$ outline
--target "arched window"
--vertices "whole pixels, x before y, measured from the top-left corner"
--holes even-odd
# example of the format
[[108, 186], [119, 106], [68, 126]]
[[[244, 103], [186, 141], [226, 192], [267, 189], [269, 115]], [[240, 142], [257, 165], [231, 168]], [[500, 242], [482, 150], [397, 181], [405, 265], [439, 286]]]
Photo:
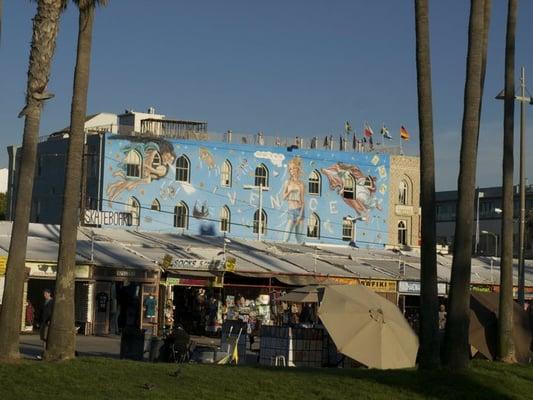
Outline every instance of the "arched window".
[[261, 209], [261, 215], [262, 215], [261, 219], [261, 223], [260, 225], [259, 216], [259, 210], [256, 210], [254, 214], [253, 223], [253, 233], [257, 234], [258, 232], [259, 234], [259, 227], [261, 224], [261, 234], [265, 234], [267, 227], [267, 215], [265, 211]]
[[226, 187], [231, 187], [232, 183], [232, 166], [229, 160], [225, 160], [223, 164], [222, 165], [220, 175], [220, 182], [221, 186]]
[[342, 179], [343, 183], [343, 197], [349, 199], [355, 199], [355, 181], [353, 177], [349, 174], [345, 174]]
[[254, 186], [259, 186], [268, 187], [268, 171], [267, 167], [263, 164], [261, 164], [255, 168], [255, 181]]
[[309, 176], [308, 181], [308, 191], [310, 195], [320, 195], [321, 193], [321, 177], [319, 172], [315, 170], [314, 169]]
[[185, 202], [180, 202], [175, 206], [174, 213], [174, 227], [186, 229], [188, 228], [188, 221], [189, 211], [188, 207]]
[[344, 219], [343, 217], [342, 232], [342, 240], [345, 241], [352, 241], [354, 238], [354, 223], [353, 219], [349, 217], [345, 217]]
[[156, 151], [153, 157], [152, 164], [152, 168], [156, 169], [158, 167], [161, 165], [161, 157], [159, 153], [157, 152]]
[[320, 238], [320, 220], [319, 216], [315, 213], [311, 213], [311, 214], [308, 219], [307, 230], [307, 237], [314, 238]]
[[151, 205], [151, 210], [158, 211], [160, 211], [160, 204], [158, 200], [156, 199], [154, 199]]
[[408, 203], [408, 183], [404, 180], [402, 180], [399, 185], [398, 202], [401, 205], [407, 205]]
[[125, 158], [124, 163], [126, 166], [126, 175], [129, 177], [141, 177], [141, 166], [142, 160], [141, 156], [138, 152], [134, 150], [130, 150], [127, 154]]
[[229, 209], [226, 205], [220, 209], [220, 231], [223, 232], [230, 232], [231, 218], [231, 214]]
[[188, 159], [184, 154], [177, 159], [176, 164], [176, 181], [187, 182], [191, 181], [190, 180], [190, 163]]
[[140, 210], [141, 210], [139, 201], [134, 197], [130, 197], [128, 200], [127, 205], [127, 210], [131, 215], [131, 221], [133, 226], [138, 226], [140, 221]]
[[405, 221], [399, 221], [398, 224], [398, 244], [402, 245], [406, 245], [408, 244], [407, 225]]

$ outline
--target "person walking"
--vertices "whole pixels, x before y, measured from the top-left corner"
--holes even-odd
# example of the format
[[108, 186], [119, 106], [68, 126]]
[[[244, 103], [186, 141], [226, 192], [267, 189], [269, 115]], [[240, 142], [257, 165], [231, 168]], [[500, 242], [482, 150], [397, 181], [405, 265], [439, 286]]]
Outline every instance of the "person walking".
[[48, 333], [48, 329], [52, 315], [53, 309], [53, 298], [52, 293], [50, 289], [43, 289], [44, 302], [41, 313], [40, 324], [39, 330], [40, 338], [44, 343], [46, 348], [46, 342]]

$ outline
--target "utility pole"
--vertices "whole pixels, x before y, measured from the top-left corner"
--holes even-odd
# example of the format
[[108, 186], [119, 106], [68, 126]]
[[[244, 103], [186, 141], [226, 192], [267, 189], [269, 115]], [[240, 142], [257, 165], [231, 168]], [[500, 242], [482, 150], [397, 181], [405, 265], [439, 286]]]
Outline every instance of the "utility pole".
[[525, 76], [525, 68], [521, 66], [520, 87], [520, 96], [517, 96], [517, 100], [520, 101], [520, 165], [519, 169], [520, 189], [520, 203], [519, 226], [519, 246], [518, 269], [518, 302], [523, 308], [525, 300], [524, 292], [525, 280], [524, 252], [525, 242], [525, 169], [525, 107], [526, 103], [531, 103], [531, 97], [526, 97]]

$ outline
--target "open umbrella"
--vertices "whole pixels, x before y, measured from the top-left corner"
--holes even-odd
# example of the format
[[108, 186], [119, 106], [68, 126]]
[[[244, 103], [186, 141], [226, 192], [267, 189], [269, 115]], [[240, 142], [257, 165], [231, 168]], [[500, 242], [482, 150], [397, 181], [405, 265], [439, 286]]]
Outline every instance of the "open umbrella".
[[418, 338], [396, 305], [362, 285], [333, 285], [325, 288], [323, 300], [319, 310], [319, 316], [338, 349], [343, 354], [371, 368], [388, 369], [414, 367], [418, 348]]
[[[497, 323], [499, 304], [499, 293], [486, 293], [472, 292], [470, 302], [470, 311], [469, 340], [471, 345], [487, 358], [491, 360], [496, 356], [497, 334]], [[527, 363], [529, 359], [531, 339], [531, 329], [528, 316], [526, 312], [522, 310], [519, 304], [514, 303], [513, 308], [513, 317], [512, 336], [515, 349], [515, 354], [517, 361]]]
[[323, 288], [323, 286], [310, 285], [308, 286], [302, 287], [295, 289], [284, 295], [278, 300], [288, 302], [307, 303], [318, 303], [318, 295], [319, 289]]

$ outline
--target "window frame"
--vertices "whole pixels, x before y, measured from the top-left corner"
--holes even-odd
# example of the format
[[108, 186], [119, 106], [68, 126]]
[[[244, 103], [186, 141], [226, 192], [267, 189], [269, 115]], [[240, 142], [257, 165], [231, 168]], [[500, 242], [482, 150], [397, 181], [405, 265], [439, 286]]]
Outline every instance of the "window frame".
[[[220, 176], [220, 185], [223, 187], [232, 187], [232, 166], [231, 162], [227, 159], [223, 162], [221, 169]], [[226, 179], [223, 178], [226, 177]]]
[[[269, 171], [265, 164], [261, 163], [255, 168], [254, 173], [254, 186], [258, 187], [261, 186], [264, 188], [268, 188], [269, 184]], [[263, 170], [265, 173], [265, 175], [258, 175], [258, 170]], [[261, 181], [264, 181], [264, 184], [261, 184]]]
[[[407, 221], [405, 220], [399, 220], [397, 224], [397, 233], [398, 245], [401, 245], [405, 246], [409, 245], [408, 234], [408, 228]], [[403, 227], [399, 227], [402, 223]], [[402, 239], [403, 236], [403, 241]]]
[[[127, 154], [124, 160], [124, 163], [126, 171], [126, 176], [129, 178], [141, 178], [142, 166], [143, 160], [141, 154], [136, 150], [132, 148]], [[130, 155], [133, 155], [138, 158], [138, 164], [130, 162]]]
[[[127, 204], [127, 210], [131, 215], [131, 226], [138, 226], [140, 225], [141, 213], [141, 205], [139, 201], [136, 197], [132, 196], [131, 195], [128, 199]], [[136, 212], [137, 215], [135, 215], [135, 210]], [[135, 206], [136, 203], [136, 208]]]
[[[184, 154], [183, 154], [176, 159], [175, 177], [175, 181], [180, 182], [185, 182], [190, 183], [191, 168], [191, 164], [189, 158]], [[181, 166], [180, 164], [180, 160], [184, 160], [186, 162], [186, 166]], [[185, 179], [178, 179], [178, 175], [180, 175], [180, 178], [183, 178], [182, 174], [186, 174]]]
[[[321, 175], [319, 171], [315, 169], [309, 174], [308, 179], [308, 194], [310, 195], [317, 196], [321, 196], [322, 180], [322, 179]], [[313, 190], [316, 185], [316, 191]], [[313, 176], [314, 174], [316, 177], [315, 179]]]
[[219, 216], [220, 222], [219, 226], [220, 232], [229, 233], [231, 229], [231, 212], [228, 206], [222, 206], [220, 210]]
[[[313, 212], [309, 215], [307, 223], [307, 237], [310, 238], [316, 239], [320, 239], [320, 234], [321, 234], [320, 230], [321, 222], [320, 218], [317, 213]], [[315, 221], [314, 225], [310, 224], [313, 217]], [[315, 229], [315, 233], [312, 232], [311, 229]]]
[[[343, 217], [342, 228], [342, 240], [348, 242], [350, 242], [354, 240], [355, 224], [355, 222], [347, 217]], [[348, 230], [347, 231], [348, 228], [350, 233], [349, 235], [347, 234]]]
[[[183, 201], [181, 201], [175, 205], [174, 210], [174, 227], [180, 229], [188, 229], [189, 225], [189, 218], [190, 214], [188, 205]], [[184, 210], [184, 214], [183, 215], [179, 214], [178, 216], [178, 209], [182, 209]], [[183, 218], [183, 225], [179, 224]]]
[[[267, 231], [268, 217], [268, 216], [264, 209], [261, 210], [262, 215], [261, 226], [261, 235], [265, 235]], [[254, 235], [259, 233], [259, 209], [258, 209], [254, 212], [253, 219], [253, 226], [252, 226]]]

